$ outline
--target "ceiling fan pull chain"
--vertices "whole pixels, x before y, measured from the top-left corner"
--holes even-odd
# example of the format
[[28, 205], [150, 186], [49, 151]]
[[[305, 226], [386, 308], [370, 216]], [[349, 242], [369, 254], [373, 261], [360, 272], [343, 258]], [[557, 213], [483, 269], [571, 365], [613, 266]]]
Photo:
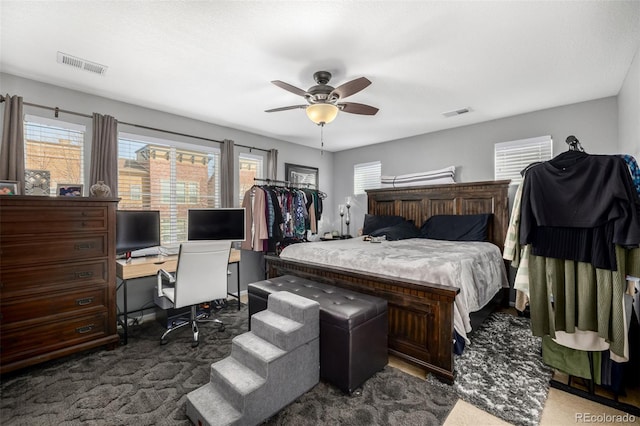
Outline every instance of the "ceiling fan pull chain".
[[321, 156], [323, 156], [324, 150], [324, 146], [323, 133], [324, 123], [322, 123], [320, 124], [321, 130]]

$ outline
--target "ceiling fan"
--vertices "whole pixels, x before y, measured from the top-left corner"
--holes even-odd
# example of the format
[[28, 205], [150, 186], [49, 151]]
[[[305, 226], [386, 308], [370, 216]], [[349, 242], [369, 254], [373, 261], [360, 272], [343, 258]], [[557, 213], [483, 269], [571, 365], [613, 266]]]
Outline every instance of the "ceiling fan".
[[335, 88], [328, 84], [332, 76], [330, 72], [326, 71], [316, 71], [313, 76], [317, 84], [306, 91], [279, 80], [275, 80], [271, 82], [278, 87], [305, 98], [308, 104], [288, 106], [266, 110], [265, 112], [275, 112], [296, 109], [305, 109], [308, 117], [315, 123], [322, 126], [334, 120], [339, 111], [356, 114], [367, 115], [374, 115], [378, 112], [378, 108], [363, 104], [351, 102], [342, 102], [342, 99], [359, 92], [371, 84], [371, 81], [364, 77], [358, 78], [345, 83]]

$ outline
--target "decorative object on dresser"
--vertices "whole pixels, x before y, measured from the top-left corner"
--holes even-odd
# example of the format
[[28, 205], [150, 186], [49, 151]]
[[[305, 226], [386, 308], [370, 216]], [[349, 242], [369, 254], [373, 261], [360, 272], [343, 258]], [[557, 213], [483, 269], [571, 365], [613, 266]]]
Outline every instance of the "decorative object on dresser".
[[50, 195], [51, 172], [47, 170], [41, 170], [27, 169], [25, 172], [25, 195], [46, 196]]
[[91, 186], [90, 189], [90, 195], [93, 197], [110, 197], [111, 195], [111, 190], [109, 186], [104, 183], [104, 181], [97, 181], [97, 183]]
[[2, 320], [0, 327], [0, 374], [84, 350], [101, 346], [115, 347], [119, 340], [116, 327], [115, 213], [118, 199], [75, 197], [53, 198], [22, 196], [0, 197], [0, 275], [2, 279], [0, 290], [0, 313]]
[[19, 186], [17, 181], [0, 181], [0, 195], [18, 195], [19, 193]]
[[[412, 364], [418, 365], [448, 381], [453, 381], [454, 373], [452, 336], [454, 332], [454, 305], [459, 288], [394, 276], [377, 274], [360, 270], [310, 262], [293, 261], [274, 256], [266, 256], [268, 278], [284, 275], [294, 275], [363, 293], [385, 298], [388, 302], [389, 326], [389, 352]], [[487, 240], [497, 246], [502, 253], [508, 224], [508, 181], [502, 180], [404, 188], [367, 190], [369, 215], [399, 216], [416, 224], [421, 224], [431, 217], [437, 215], [452, 215], [491, 214], [487, 229]], [[506, 265], [501, 261], [501, 267], [506, 269]]]
[[58, 196], [73, 197], [81, 197], [83, 194], [83, 184], [57, 184], [57, 188], [56, 193]]

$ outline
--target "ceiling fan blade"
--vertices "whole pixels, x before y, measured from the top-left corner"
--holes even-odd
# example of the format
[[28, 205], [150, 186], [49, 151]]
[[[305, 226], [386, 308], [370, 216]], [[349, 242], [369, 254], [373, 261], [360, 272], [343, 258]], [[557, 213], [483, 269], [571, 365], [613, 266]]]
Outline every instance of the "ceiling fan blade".
[[341, 100], [356, 93], [362, 90], [371, 84], [371, 81], [364, 77], [361, 77], [345, 83], [339, 86], [332, 91], [329, 97], [330, 99], [332, 95], [338, 95]]
[[378, 108], [363, 104], [350, 102], [340, 103], [339, 102], [338, 107], [343, 111], [349, 113], [365, 115], [375, 115], [379, 110]]
[[266, 112], [275, 112], [288, 110], [297, 109], [306, 109], [308, 105], [296, 105], [292, 106], [282, 107], [266, 110], [264, 111]]
[[279, 80], [273, 80], [275, 81], [271, 81], [271, 83], [283, 89], [300, 96], [305, 97], [307, 94], [307, 92], [301, 89], [287, 83], [283, 82]]

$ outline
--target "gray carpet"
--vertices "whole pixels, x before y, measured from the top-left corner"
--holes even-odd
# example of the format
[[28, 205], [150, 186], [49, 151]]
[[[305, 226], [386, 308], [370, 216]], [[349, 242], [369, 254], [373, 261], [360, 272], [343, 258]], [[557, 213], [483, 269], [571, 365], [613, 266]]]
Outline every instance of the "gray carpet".
[[[220, 333], [207, 324], [201, 327], [201, 344], [193, 350], [190, 345], [191, 336], [187, 329], [169, 337], [167, 346], [159, 346], [159, 338], [163, 330], [159, 324], [152, 322], [130, 328], [129, 344], [111, 351], [93, 350], [4, 375], [1, 384], [0, 422], [3, 426], [16, 425], [189, 425], [185, 410], [186, 394], [208, 382], [211, 363], [228, 356], [233, 336], [246, 332], [248, 324], [246, 305], [238, 312], [233, 302], [216, 315], [225, 322], [226, 330]], [[389, 367], [372, 377], [355, 395], [347, 396], [335, 388], [323, 382], [265, 423], [271, 425], [438, 425], [443, 423], [457, 399], [453, 389], [431, 385], [420, 379]]]
[[543, 363], [541, 355], [541, 339], [532, 335], [528, 318], [518, 317], [505, 313], [492, 313], [470, 338], [471, 342], [461, 356], [455, 358], [455, 381], [452, 387], [442, 384], [430, 376], [426, 381], [443, 389], [454, 390], [461, 399], [514, 425], [531, 426], [538, 425], [548, 394], [552, 370]]

